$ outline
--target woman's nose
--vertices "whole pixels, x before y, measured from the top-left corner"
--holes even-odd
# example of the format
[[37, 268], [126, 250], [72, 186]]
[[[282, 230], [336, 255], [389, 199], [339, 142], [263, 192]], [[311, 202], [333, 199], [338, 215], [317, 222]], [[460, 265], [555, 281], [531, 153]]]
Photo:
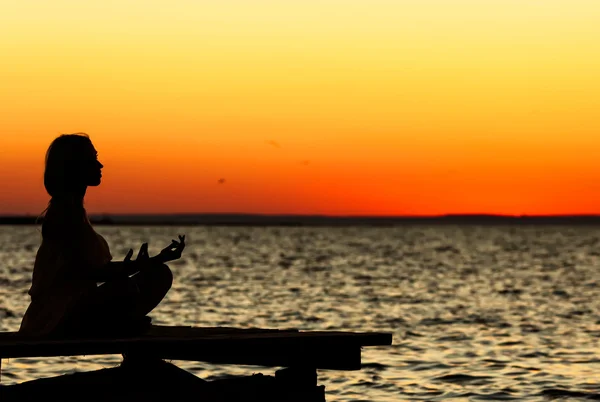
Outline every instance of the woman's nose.
[[98, 164], [99, 168], [103, 168], [104, 166], [102, 163], [98, 161]]

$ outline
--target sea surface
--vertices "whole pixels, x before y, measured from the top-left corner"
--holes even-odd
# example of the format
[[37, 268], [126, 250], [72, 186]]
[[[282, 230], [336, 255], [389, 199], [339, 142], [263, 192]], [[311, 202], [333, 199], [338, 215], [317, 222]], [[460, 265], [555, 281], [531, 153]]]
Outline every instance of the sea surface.
[[[351, 372], [320, 370], [319, 383], [326, 386], [327, 401], [469, 401], [514, 400], [527, 401], [600, 399], [600, 226], [421, 226], [417, 225], [386, 228], [202, 227], [144, 227], [96, 226], [96, 230], [107, 239], [115, 260], [122, 260], [129, 248], [136, 250], [142, 242], [147, 242], [152, 256], [179, 234], [186, 234], [188, 245], [181, 260], [171, 263], [175, 284], [161, 305], [151, 314], [155, 324], [281, 328], [311, 330], [388, 331], [394, 333], [393, 346], [363, 348], [363, 370]], [[0, 331], [16, 331], [29, 301], [27, 293], [35, 254], [40, 242], [39, 228], [32, 226], [0, 226]], [[7, 384], [66, 373], [117, 366], [121, 359], [118, 355], [102, 356], [12, 359], [3, 361], [2, 383]], [[273, 368], [219, 365], [179, 361], [175, 363], [208, 380], [232, 374], [273, 373]]]

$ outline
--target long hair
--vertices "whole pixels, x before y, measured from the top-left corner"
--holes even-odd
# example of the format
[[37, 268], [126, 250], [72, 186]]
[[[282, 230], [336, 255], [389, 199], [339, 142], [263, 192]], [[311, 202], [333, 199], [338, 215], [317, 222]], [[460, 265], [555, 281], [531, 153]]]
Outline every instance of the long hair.
[[83, 202], [86, 186], [81, 175], [84, 170], [83, 165], [87, 151], [91, 145], [91, 141], [86, 133], [61, 134], [51, 144], [46, 152], [44, 178], [44, 187], [51, 198], [46, 209], [42, 213], [43, 218], [42, 231], [42, 237], [52, 236], [60, 233], [65, 234], [76, 235], [71, 231], [85, 223], [89, 223]]

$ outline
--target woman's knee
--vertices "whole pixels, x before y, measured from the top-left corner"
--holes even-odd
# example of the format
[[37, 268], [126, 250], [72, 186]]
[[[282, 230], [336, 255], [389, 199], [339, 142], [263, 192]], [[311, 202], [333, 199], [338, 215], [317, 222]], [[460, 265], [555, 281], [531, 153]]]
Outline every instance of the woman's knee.
[[162, 263], [157, 263], [153, 268], [153, 274], [156, 278], [159, 283], [160, 283], [168, 289], [172, 286], [173, 279], [173, 275], [171, 270], [166, 264]]
[[163, 296], [170, 290], [173, 280], [173, 276], [169, 267], [162, 263], [153, 263], [146, 267], [133, 277], [138, 287], [139, 291], [143, 294], [161, 294]]

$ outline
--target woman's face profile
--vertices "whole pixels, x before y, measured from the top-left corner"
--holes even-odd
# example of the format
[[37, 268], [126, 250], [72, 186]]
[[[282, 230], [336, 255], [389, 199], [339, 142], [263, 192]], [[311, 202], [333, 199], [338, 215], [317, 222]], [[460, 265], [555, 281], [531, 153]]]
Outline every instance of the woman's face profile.
[[92, 144], [90, 142], [90, 146], [86, 149], [86, 153], [84, 157], [84, 175], [87, 186], [97, 186], [101, 183], [101, 179], [102, 175], [101, 170], [103, 166], [98, 159], [98, 153]]

